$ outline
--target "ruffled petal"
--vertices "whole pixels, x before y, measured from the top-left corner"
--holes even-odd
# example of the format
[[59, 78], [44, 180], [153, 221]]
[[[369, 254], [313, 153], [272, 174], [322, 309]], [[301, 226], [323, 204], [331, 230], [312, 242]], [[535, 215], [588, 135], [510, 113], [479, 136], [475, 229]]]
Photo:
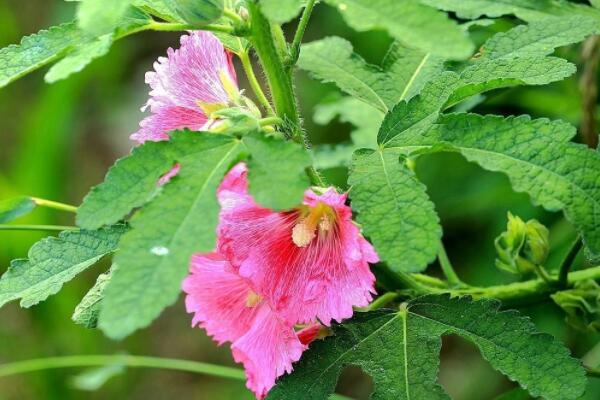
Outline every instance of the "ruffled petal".
[[243, 336], [232, 344], [232, 351], [235, 361], [243, 363], [247, 377], [247, 387], [254, 392], [258, 399], [263, 399], [274, 385], [277, 378], [285, 373], [292, 372], [292, 363], [298, 361], [306, 347], [299, 340], [293, 328], [278, 318], [267, 305], [261, 305], [250, 330]]
[[185, 299], [187, 312], [194, 314], [192, 326], [200, 326], [220, 344], [229, 341], [233, 342], [245, 334], [250, 328], [256, 313], [256, 308], [248, 307], [246, 303], [250, 290], [247, 282], [232, 271], [230, 263], [216, 252], [207, 254], [196, 254], [192, 258], [189, 276], [183, 281], [182, 288], [187, 295]]
[[129, 137], [141, 144], [147, 141], [161, 141], [169, 139], [168, 132], [178, 129], [187, 128], [194, 131], [201, 130], [207, 122], [207, 118], [205, 114], [198, 109], [190, 109], [182, 107], [165, 107], [160, 109], [153, 114], [143, 119], [140, 123], [140, 129]]

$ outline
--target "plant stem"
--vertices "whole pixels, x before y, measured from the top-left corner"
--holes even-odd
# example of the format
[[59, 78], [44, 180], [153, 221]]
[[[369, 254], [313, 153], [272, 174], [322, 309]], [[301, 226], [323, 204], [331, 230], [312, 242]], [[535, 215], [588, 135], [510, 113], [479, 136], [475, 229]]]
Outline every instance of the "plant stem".
[[595, 149], [598, 145], [598, 130], [597, 111], [598, 88], [597, 79], [600, 60], [600, 36], [595, 35], [590, 37], [583, 43], [582, 50], [582, 64], [583, 66], [580, 81], [580, 88], [582, 95], [582, 120], [580, 130], [583, 141], [590, 147]]
[[200, 26], [196, 26], [188, 24], [180, 23], [173, 23], [155, 22], [153, 21], [146, 25], [147, 29], [157, 31], [175, 31], [198, 30], [202, 30], [220, 32], [226, 33], [233, 34], [234, 30], [231, 26], [215, 24], [209, 24]]
[[274, 42], [270, 24], [262, 14], [255, 0], [249, 0], [247, 4], [251, 20], [251, 39], [255, 49], [263, 67], [274, 103], [277, 115], [285, 121], [291, 130], [290, 135], [292, 139], [300, 143], [303, 139], [297, 107], [292, 84], [291, 77], [287, 74]]
[[559, 268], [558, 284], [562, 288], [566, 288], [568, 283], [567, 279], [569, 271], [577, 255], [582, 248], [583, 244], [581, 237], [578, 237], [572, 245], [562, 262]]
[[43, 225], [19, 225], [5, 224], [0, 226], [0, 230], [9, 230], [32, 231], [55, 231], [74, 230], [78, 230], [79, 228], [72, 226]]
[[223, 11], [223, 15], [228, 18], [237, 23], [242, 23], [244, 22], [240, 15], [238, 15], [235, 11], [225, 8]]
[[593, 368], [585, 366], [584, 367], [585, 369], [587, 374], [589, 377], [600, 378], [600, 369], [598, 368]]
[[40, 206], [54, 209], [64, 211], [75, 213], [77, 212], [77, 207], [58, 202], [48, 200], [34, 197], [31, 197], [32, 201], [37, 205]]
[[275, 115], [275, 112], [272, 107], [270, 103], [264, 93], [257, 79], [252, 66], [249, 55], [247, 51], [243, 51], [239, 54], [238, 54], [244, 70], [248, 79], [250, 85], [258, 100], [262, 105], [268, 113], [270, 115]]
[[379, 309], [399, 297], [399, 294], [395, 292], [386, 292], [373, 301], [371, 304], [366, 307], [365, 307], [364, 311], [371, 311]]
[[464, 286], [464, 283], [460, 279], [456, 273], [448, 257], [444, 246], [442, 242], [440, 243], [438, 254], [438, 260], [441, 267], [443, 273], [449, 282], [450, 286]]
[[288, 68], [291, 68], [297, 62], [300, 52], [300, 48], [302, 39], [314, 7], [316, 3], [316, 0], [308, 0], [305, 7], [300, 20], [292, 42], [290, 49], [290, 59], [288, 64]]

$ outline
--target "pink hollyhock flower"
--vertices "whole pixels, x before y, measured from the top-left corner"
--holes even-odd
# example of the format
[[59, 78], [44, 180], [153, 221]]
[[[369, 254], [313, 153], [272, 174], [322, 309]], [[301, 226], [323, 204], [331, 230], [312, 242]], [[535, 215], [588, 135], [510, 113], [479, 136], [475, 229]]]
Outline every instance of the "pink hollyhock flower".
[[146, 73], [146, 82], [151, 86], [150, 98], [142, 110], [150, 107], [151, 115], [141, 121], [139, 130], [130, 137], [137, 142], [168, 140], [168, 131], [184, 128], [199, 130], [206, 128], [210, 122], [205, 110], [228, 104], [232, 95], [238, 91], [236, 76], [232, 61], [232, 54], [226, 51], [220, 41], [211, 33], [204, 31], [193, 31], [180, 38], [181, 46], [177, 51], [169, 47], [166, 58], [161, 56], [154, 65], [154, 71]]
[[217, 253], [197, 254], [192, 258], [190, 274], [183, 282], [183, 290], [187, 293], [186, 300], [187, 311], [194, 314], [192, 326], [200, 325], [220, 344], [228, 341], [232, 343], [232, 350], [235, 361], [243, 363], [246, 371], [248, 388], [254, 392], [259, 399], [264, 398], [279, 376], [292, 371], [292, 363], [298, 360], [308, 344], [317, 336], [311, 332], [299, 334], [303, 337], [301, 341], [293, 326], [287, 323], [274, 312], [268, 300], [259, 295], [244, 278], [240, 277], [227, 260]]
[[353, 306], [366, 306], [373, 299], [375, 278], [368, 265], [379, 260], [374, 248], [362, 237], [358, 228], [351, 220], [352, 210], [345, 203], [347, 194], [339, 194], [332, 188], [325, 190], [321, 195], [310, 189], [305, 192], [304, 202], [298, 209], [282, 212], [276, 212], [258, 205], [248, 193], [247, 170], [245, 164], [239, 163], [227, 174], [218, 191], [218, 197], [221, 207], [220, 220], [218, 230], [217, 252], [229, 261], [233, 267], [239, 270], [239, 275], [250, 281], [271, 304], [274, 311], [292, 324], [309, 323], [317, 319], [327, 326], [333, 320], [340, 321], [353, 315]]

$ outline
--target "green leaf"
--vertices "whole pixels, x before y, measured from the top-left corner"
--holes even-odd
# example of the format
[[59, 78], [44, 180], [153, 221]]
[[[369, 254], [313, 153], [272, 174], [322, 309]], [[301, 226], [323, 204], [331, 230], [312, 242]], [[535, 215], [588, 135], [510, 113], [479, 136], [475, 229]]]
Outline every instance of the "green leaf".
[[580, 16], [573, 17], [551, 18], [533, 22], [527, 25], [520, 25], [506, 32], [498, 33], [485, 42], [481, 51], [483, 57], [488, 59], [540, 56], [550, 55], [556, 48], [579, 42], [591, 34], [598, 33], [599, 25], [594, 19]]
[[77, 305], [71, 318], [76, 324], [82, 325], [90, 329], [97, 327], [98, 315], [99, 315], [101, 302], [104, 296], [104, 291], [111, 278], [112, 270], [107, 273], [99, 275], [94, 286], [89, 290], [78, 305]]
[[80, 71], [95, 59], [103, 56], [107, 54], [112, 44], [113, 40], [112, 34], [106, 34], [87, 44], [77, 48], [71, 53], [50, 68], [44, 78], [49, 84], [65, 78], [72, 74]]
[[477, 94], [496, 89], [520, 85], [542, 85], [561, 80], [572, 75], [576, 72], [576, 66], [562, 58], [530, 56], [513, 59], [485, 59], [477, 61], [462, 71], [460, 77], [460, 81], [443, 108], [447, 108]]
[[476, 345], [485, 359], [495, 368], [525, 388], [534, 396], [540, 396], [550, 400], [574, 400], [583, 394], [586, 384], [585, 372], [578, 360], [570, 357], [568, 349], [550, 335], [539, 333], [531, 321], [515, 311], [499, 311], [500, 303], [492, 300], [473, 301], [468, 298], [450, 298], [446, 296], [425, 296], [410, 301], [398, 311], [382, 311], [358, 314], [352, 320], [334, 327], [334, 336], [315, 342], [295, 366], [293, 374], [283, 377], [269, 395], [268, 400], [304, 398], [326, 398], [334, 390], [337, 378], [347, 365], [358, 366], [373, 378], [375, 385], [372, 400], [450, 399], [436, 381], [438, 370], [441, 336], [449, 334], [459, 335]]
[[89, 33], [94, 36], [99, 36], [112, 33], [119, 24], [125, 15], [130, 5], [131, 0], [81, 0], [77, 12], [78, 24], [82, 30]]
[[305, 4], [306, 0], [260, 0], [261, 9], [264, 15], [271, 20], [279, 24], [285, 23], [296, 17]]
[[114, 364], [110, 364], [99, 367], [86, 370], [71, 378], [71, 383], [76, 389], [88, 391], [97, 391], [111, 379], [116, 376], [123, 374], [126, 369], [124, 365], [116, 363]]
[[406, 44], [419, 48], [425, 52], [434, 54], [449, 59], [466, 59], [471, 55], [474, 48], [467, 35], [456, 22], [450, 19], [445, 14], [423, 4], [417, 0], [325, 0], [328, 4], [336, 6], [348, 24], [357, 31], [366, 31], [376, 29], [384, 29], [394, 38]]
[[152, 15], [158, 16], [160, 18], [170, 22], [183, 22], [180, 16], [176, 13], [168, 6], [164, 0], [132, 0], [132, 5]]
[[178, 15], [183, 22], [198, 26], [204, 25], [212, 22], [218, 19], [222, 15], [224, 6], [223, 0], [163, 0], [163, 3], [171, 10], [171, 14]]
[[272, 209], [279, 210], [292, 208], [301, 204], [305, 190], [311, 185], [306, 172], [306, 168], [313, 164], [310, 155], [302, 146], [294, 142], [273, 138], [268, 138], [261, 134], [245, 136], [242, 141], [251, 153], [251, 157], [248, 163], [249, 190], [259, 204]]
[[496, 17], [512, 14], [525, 21], [533, 21], [556, 16], [571, 16], [576, 13], [582, 15], [592, 15], [596, 17], [600, 16], [595, 10], [587, 6], [574, 4], [564, 0], [420, 0], [424, 3], [442, 10], [455, 12], [458, 17], [468, 19], [475, 19], [481, 16]]
[[59, 236], [46, 238], [34, 244], [29, 250], [28, 259], [13, 260], [9, 268], [0, 279], [0, 307], [10, 301], [20, 299], [21, 307], [29, 307], [43, 301], [51, 295], [55, 294], [61, 289], [63, 284], [69, 281], [81, 272], [116, 250], [119, 239], [126, 230], [125, 226], [119, 225], [94, 231], [62, 231]]
[[352, 187], [350, 193], [353, 209], [358, 212], [357, 222], [362, 225], [365, 235], [370, 238], [382, 260], [387, 262], [394, 271], [415, 272], [424, 270], [429, 262], [433, 260], [438, 252], [441, 230], [438, 218], [433, 206], [426, 193], [424, 185], [418, 181], [410, 169], [400, 162], [400, 151], [377, 151], [362, 149], [354, 154], [348, 182]]
[[175, 302], [180, 292], [180, 285], [187, 272], [190, 256], [197, 252], [213, 251], [219, 209], [215, 193], [223, 176], [242, 150], [242, 146], [238, 139], [222, 135], [185, 132], [175, 132], [165, 146], [173, 147], [171, 162], [179, 161], [181, 168], [177, 176], [167, 183], [155, 198], [135, 215], [130, 222], [132, 229], [124, 235], [119, 244], [120, 250], [113, 260], [119, 267], [114, 273], [105, 291], [99, 318], [99, 327], [111, 338], [123, 338], [137, 329], [147, 326], [168, 306]]
[[406, 153], [425, 149], [458, 151], [469, 160], [477, 163], [485, 169], [502, 172], [508, 175], [513, 187], [516, 191], [528, 193], [534, 204], [542, 206], [551, 211], [563, 210], [566, 217], [580, 231], [587, 246], [594, 256], [600, 254], [600, 180], [596, 171], [600, 170], [600, 153], [590, 149], [583, 145], [568, 142], [576, 133], [575, 128], [565, 122], [542, 119], [532, 120], [528, 116], [503, 118], [499, 116], [481, 116], [474, 114], [451, 114], [442, 117], [434, 127], [425, 133], [403, 137], [396, 148]]
[[420, 90], [426, 82], [441, 71], [442, 64], [441, 59], [418, 51], [405, 48], [396, 43], [391, 48], [384, 62], [384, 68], [368, 64], [360, 56], [353, 52], [352, 44], [344, 39], [337, 37], [329, 37], [302, 46], [298, 66], [307, 71], [316, 79], [326, 82], [332, 82], [345, 92], [384, 112], [401, 100], [410, 98]]
[[23, 196], [13, 198], [0, 201], [0, 223], [4, 223], [9, 222], [27, 214], [28, 214], [35, 209], [36, 205], [31, 197]]
[[402, 101], [395, 106], [385, 117], [378, 134], [378, 143], [387, 146], [392, 146], [398, 141], [402, 141], [404, 136], [411, 135], [416, 135], [426, 131], [438, 118], [444, 104], [454, 90], [459, 84], [459, 79], [458, 75], [452, 72], [445, 72], [429, 83], [424, 87], [420, 95], [414, 97], [408, 101]]
[[85, 40], [85, 36], [78, 28], [75, 22], [67, 23], [44, 30], [32, 35], [24, 37], [19, 45], [13, 45], [0, 49], [0, 87], [6, 86], [9, 83], [61, 57], [80, 43]]

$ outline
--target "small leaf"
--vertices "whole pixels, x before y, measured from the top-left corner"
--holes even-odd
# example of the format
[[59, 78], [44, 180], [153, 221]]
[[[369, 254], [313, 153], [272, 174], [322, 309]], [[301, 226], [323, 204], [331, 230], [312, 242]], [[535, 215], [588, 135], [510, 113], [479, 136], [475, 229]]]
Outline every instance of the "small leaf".
[[80, 71], [95, 59], [103, 56], [107, 54], [112, 44], [112, 34], [108, 34], [102, 36], [91, 42], [83, 46], [79, 47], [71, 53], [51, 67], [44, 78], [49, 84], [65, 78], [72, 74]]
[[130, 221], [131, 229], [120, 241], [119, 250], [113, 261], [120, 267], [114, 271], [110, 282], [106, 288], [99, 318], [99, 326], [107, 336], [116, 339], [123, 338], [137, 329], [147, 326], [168, 306], [175, 302], [181, 290], [180, 285], [187, 272], [190, 258], [194, 253], [211, 251], [214, 247], [219, 208], [215, 193], [225, 173], [241, 152], [242, 146], [238, 139], [222, 135], [185, 132], [174, 132], [170, 141], [163, 143], [170, 158], [169, 163], [179, 162], [181, 166], [178, 175], [169, 181], [152, 201], [144, 206]]
[[307, 0], [260, 0], [261, 10], [267, 18], [279, 24], [282, 24], [289, 21], [297, 16]]
[[349, 25], [358, 31], [366, 31], [376, 29], [385, 29], [394, 38], [404, 43], [418, 48], [424, 51], [449, 59], [465, 59], [470, 56], [474, 48], [466, 33], [461, 30], [457, 23], [449, 18], [445, 14], [423, 4], [418, 0], [325, 0], [329, 4], [336, 7]]
[[309, 154], [301, 145], [294, 142], [281, 140], [276, 138], [268, 138], [263, 135], [250, 135], [243, 138], [243, 142], [250, 152], [251, 157], [248, 163], [249, 170], [248, 174], [250, 191], [258, 203], [266, 207], [277, 210], [288, 209], [300, 205], [305, 191], [311, 185], [305, 170], [313, 163]]
[[294, 367], [294, 372], [280, 379], [268, 396], [267, 400], [306, 398], [323, 399], [333, 392], [340, 373], [348, 365], [358, 366], [373, 378], [375, 385], [372, 400], [450, 399], [437, 382], [441, 336], [449, 334], [459, 335], [477, 346], [486, 360], [495, 368], [528, 390], [533, 396], [553, 400], [574, 400], [583, 394], [586, 384], [585, 372], [579, 361], [570, 356], [568, 349], [550, 335], [539, 333], [531, 321], [515, 311], [499, 311], [499, 302], [491, 300], [472, 301], [468, 298], [452, 298], [445, 296], [422, 296], [405, 304], [400, 311], [381, 311], [357, 314], [352, 320], [334, 327], [334, 336], [315, 342]]
[[393, 270], [405, 272], [415, 272], [424, 270], [429, 262], [433, 260], [438, 252], [441, 229], [438, 218], [433, 205], [426, 194], [425, 187], [404, 164], [400, 162], [400, 153], [395, 151], [376, 151], [363, 149], [355, 152], [348, 182], [352, 187], [350, 193], [353, 209], [358, 212], [357, 221], [361, 224], [366, 235], [370, 238], [382, 260], [387, 262]]
[[[99, 275], [95, 284], [86, 294], [78, 305], [77, 305], [71, 318], [76, 324], [82, 325], [90, 329], [97, 327], [98, 316], [100, 311], [100, 305], [104, 295], [104, 291], [111, 278], [112, 270], [107, 273]], [[116, 268], [114, 265], [112, 269]]]
[[32, 198], [25, 196], [21, 196], [13, 198], [4, 200], [0, 200], [0, 223], [6, 223], [28, 214], [35, 209], [36, 205]]
[[78, 24], [82, 30], [89, 33], [94, 36], [99, 36], [112, 33], [119, 24], [125, 15], [130, 5], [131, 0], [81, 0], [77, 12]]
[[77, 389], [87, 391], [97, 391], [109, 381], [113, 377], [123, 374], [126, 369], [124, 365], [120, 364], [109, 364], [104, 366], [95, 368], [89, 369], [71, 378], [71, 384]]
[[119, 225], [94, 231], [62, 231], [59, 236], [46, 238], [34, 244], [29, 250], [28, 259], [13, 260], [9, 268], [0, 279], [0, 307], [12, 300], [21, 299], [20, 306], [29, 307], [43, 301], [51, 295], [55, 294], [61, 289], [63, 284], [69, 281], [82, 271], [93, 265], [105, 256], [115, 251], [120, 237], [126, 230], [125, 226]]

